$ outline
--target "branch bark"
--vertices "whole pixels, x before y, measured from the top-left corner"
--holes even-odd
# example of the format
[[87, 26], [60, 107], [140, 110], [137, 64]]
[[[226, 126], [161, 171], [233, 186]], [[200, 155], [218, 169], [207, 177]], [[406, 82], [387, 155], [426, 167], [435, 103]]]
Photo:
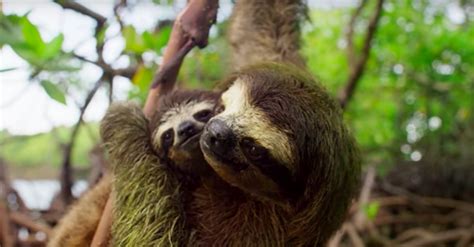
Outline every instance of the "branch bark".
[[340, 90], [338, 98], [342, 108], [345, 109], [348, 103], [352, 97], [354, 93], [358, 83], [363, 74], [367, 62], [370, 54], [371, 46], [373, 38], [377, 29], [378, 23], [380, 19], [382, 12], [383, 4], [384, 0], [377, 0], [375, 10], [369, 22], [363, 43], [363, 46], [360, 55], [356, 57], [355, 54], [355, 50], [353, 44], [353, 36], [355, 21], [360, 14], [362, 9], [365, 4], [365, 0], [362, 0], [359, 6], [354, 13], [351, 19], [348, 34], [348, 58], [350, 70], [348, 79], [346, 83], [345, 87]]
[[186, 54], [195, 46], [202, 48], [206, 46], [208, 42], [208, 36], [210, 27], [215, 23], [218, 6], [218, 0], [191, 0], [182, 12], [178, 16], [177, 20], [174, 23], [172, 33], [163, 57], [163, 64], [159, 68], [154, 78], [144, 108], [144, 112], [145, 116], [150, 117], [157, 105], [160, 95], [166, 94], [174, 88], [179, 69]]
[[[71, 189], [73, 184], [71, 160], [72, 153], [77, 135], [81, 124], [83, 122], [83, 118], [84, 114], [90, 103], [92, 99], [102, 84], [104, 79], [103, 75], [95, 84], [94, 86], [88, 94], [85, 100], [83, 105], [80, 110], [80, 114], [78, 120], [74, 126], [71, 135], [69, 142], [65, 145], [64, 150], [63, 160], [61, 168], [60, 181], [61, 188], [59, 196], [55, 198], [54, 202], [52, 204], [52, 208], [62, 211], [73, 201], [73, 198]], [[58, 201], [59, 198], [62, 201]]]
[[103, 209], [103, 214], [100, 220], [93, 238], [91, 243], [91, 247], [102, 247], [109, 246], [109, 242], [111, 238], [111, 228], [113, 217], [112, 213], [113, 211], [113, 203], [114, 195], [115, 194], [111, 193], [108, 198], [104, 210]]
[[11, 231], [10, 226], [9, 212], [7, 203], [8, 187], [9, 187], [6, 176], [6, 170], [4, 164], [0, 159], [0, 246], [11, 247], [13, 246], [14, 242]]
[[54, 2], [60, 5], [65, 9], [69, 9], [82, 14], [88, 16], [96, 21], [100, 26], [104, 25], [107, 19], [103, 16], [95, 12], [81, 4], [74, 1], [64, 0], [54, 0]]

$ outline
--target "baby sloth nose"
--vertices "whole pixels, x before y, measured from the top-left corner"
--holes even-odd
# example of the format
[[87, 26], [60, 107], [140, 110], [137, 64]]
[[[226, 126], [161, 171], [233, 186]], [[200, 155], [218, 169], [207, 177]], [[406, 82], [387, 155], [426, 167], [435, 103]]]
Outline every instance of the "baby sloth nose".
[[199, 130], [198, 130], [193, 122], [189, 121], [184, 121], [186, 122], [182, 122], [178, 127], [178, 131], [177, 132], [179, 137], [185, 139], [186, 139], [193, 136], [198, 133]]
[[225, 155], [232, 151], [236, 144], [236, 138], [231, 128], [228, 127], [224, 121], [217, 119], [215, 119], [207, 124], [206, 129], [205, 141], [211, 150], [215, 153], [219, 155]]

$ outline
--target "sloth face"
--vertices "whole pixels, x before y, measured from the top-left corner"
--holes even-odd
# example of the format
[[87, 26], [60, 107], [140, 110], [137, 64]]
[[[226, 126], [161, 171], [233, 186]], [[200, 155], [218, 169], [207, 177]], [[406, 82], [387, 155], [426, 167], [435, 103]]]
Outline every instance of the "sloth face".
[[217, 97], [216, 93], [206, 92], [178, 91], [171, 95], [171, 99], [167, 99], [160, 104], [162, 108], [152, 122], [155, 122], [152, 140], [155, 149], [161, 157], [166, 159], [175, 166], [184, 171], [199, 174], [204, 173], [209, 169], [203, 157], [199, 144], [199, 140], [204, 126], [214, 114], [214, 110]]
[[208, 163], [218, 175], [230, 184], [260, 198], [267, 199], [282, 203], [294, 203], [331, 201], [335, 195], [351, 193], [355, 187], [359, 164], [356, 145], [344, 125], [340, 108], [336, 101], [318, 84], [308, 75], [299, 69], [284, 65], [272, 64], [261, 64], [243, 70], [228, 79], [225, 85], [225, 89], [217, 106], [218, 112], [207, 124], [201, 138], [201, 148]]
[[[275, 123], [271, 117], [273, 113], [260, 106], [261, 103], [267, 107], [274, 104], [278, 105], [282, 102], [272, 89], [261, 88], [267, 92], [260, 91], [258, 85], [254, 85], [250, 78], [241, 77], [236, 79], [230, 87], [222, 94], [220, 103], [217, 108], [220, 112], [207, 124], [201, 139], [201, 146], [206, 159], [213, 169], [225, 180], [231, 184], [255, 195], [279, 201], [286, 201], [292, 197], [301, 193], [301, 186], [297, 180], [295, 162], [299, 158], [294, 149], [291, 131]], [[273, 109], [277, 115], [284, 116], [285, 109]], [[295, 121], [293, 119], [286, 119], [285, 122]]]

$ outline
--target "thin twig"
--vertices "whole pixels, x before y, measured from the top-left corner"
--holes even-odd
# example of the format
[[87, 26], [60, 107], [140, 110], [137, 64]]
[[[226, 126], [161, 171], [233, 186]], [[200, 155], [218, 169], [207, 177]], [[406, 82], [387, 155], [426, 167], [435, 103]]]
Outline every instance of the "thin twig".
[[169, 41], [163, 57], [163, 64], [159, 68], [156, 74], [149, 92], [144, 108], [144, 114], [148, 117], [152, 114], [157, 105], [158, 99], [161, 95], [165, 95], [174, 88], [179, 69], [184, 58], [189, 51], [195, 46], [202, 48], [206, 46], [208, 42], [209, 29], [216, 19], [218, 6], [218, 0], [191, 0], [185, 8], [179, 15], [173, 26]]
[[346, 34], [346, 36], [347, 48], [346, 48], [349, 65], [350, 67], [355, 66], [355, 62], [356, 60], [355, 56], [354, 41], [354, 32], [357, 20], [359, 17], [364, 7], [366, 6], [367, 0], [361, 0], [358, 6], [355, 10], [351, 17]]
[[449, 230], [444, 232], [440, 232], [435, 234], [429, 238], [417, 239], [414, 240], [407, 243], [402, 244], [398, 247], [411, 247], [432, 246], [436, 243], [442, 243], [462, 238], [466, 236], [468, 236], [472, 235], [472, 229], [457, 229], [453, 230]]
[[65, 9], [69, 9], [87, 16], [93, 19], [98, 23], [101, 25], [105, 24], [105, 23], [107, 19], [103, 16], [92, 10], [77, 2], [68, 0], [54, 0], [54, 2], [60, 5]]
[[[373, 38], [375, 34], [382, 11], [383, 4], [384, 0], [378, 0], [376, 6], [375, 11], [370, 20], [368, 25], [360, 56], [354, 64], [350, 66], [349, 77], [344, 87], [339, 92], [338, 98], [341, 106], [344, 109], [349, 101], [352, 97], [356, 88], [357, 84], [362, 76], [368, 59]], [[352, 55], [356, 55], [353, 52]], [[363, 0], [361, 4], [364, 2]]]
[[52, 228], [47, 225], [37, 222], [33, 220], [28, 216], [24, 214], [16, 212], [12, 212], [10, 215], [11, 221], [17, 224], [25, 227], [36, 232], [42, 232], [46, 234], [48, 236], [50, 236], [52, 231], [51, 229]]
[[354, 225], [356, 229], [361, 230], [364, 226], [366, 222], [366, 218], [365, 214], [362, 209], [362, 207], [368, 204], [370, 197], [371, 192], [373, 188], [374, 183], [376, 174], [375, 169], [373, 166], [369, 166], [371, 167], [368, 167], [363, 187], [362, 188], [358, 201], [358, 207], [359, 209], [354, 217]]
[[108, 198], [103, 212], [103, 214], [99, 222], [98, 226], [91, 243], [91, 247], [99, 247], [108, 246], [111, 238], [111, 229], [113, 217], [112, 218], [113, 205], [113, 201], [114, 195], [115, 194], [111, 193]]
[[61, 184], [61, 193], [64, 201], [66, 205], [72, 202], [73, 197], [71, 192], [72, 182], [72, 173], [71, 160], [72, 152], [75, 142], [80, 126], [83, 121], [84, 114], [92, 99], [104, 81], [102, 76], [95, 84], [93, 88], [89, 92], [86, 98], [82, 107], [81, 107], [79, 116], [78, 120], [74, 126], [71, 135], [69, 142], [65, 146], [60, 180]]

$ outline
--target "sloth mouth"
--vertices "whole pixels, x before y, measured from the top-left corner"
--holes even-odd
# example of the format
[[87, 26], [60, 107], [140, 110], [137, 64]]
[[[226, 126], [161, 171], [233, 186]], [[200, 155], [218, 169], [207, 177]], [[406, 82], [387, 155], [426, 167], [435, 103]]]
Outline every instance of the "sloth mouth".
[[199, 142], [202, 132], [199, 132], [194, 135], [184, 139], [178, 144], [179, 147], [184, 148], [185, 148], [191, 145], [195, 144], [199, 145]]
[[212, 147], [211, 148], [207, 142], [201, 140], [201, 143], [200, 141], [202, 151], [220, 164], [218, 165], [223, 165], [228, 167], [232, 169], [235, 172], [239, 172], [244, 170], [248, 168], [249, 164], [242, 162], [233, 155], [231, 154], [227, 155], [223, 155], [218, 152], [216, 152]]

